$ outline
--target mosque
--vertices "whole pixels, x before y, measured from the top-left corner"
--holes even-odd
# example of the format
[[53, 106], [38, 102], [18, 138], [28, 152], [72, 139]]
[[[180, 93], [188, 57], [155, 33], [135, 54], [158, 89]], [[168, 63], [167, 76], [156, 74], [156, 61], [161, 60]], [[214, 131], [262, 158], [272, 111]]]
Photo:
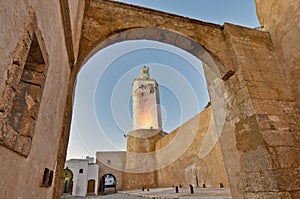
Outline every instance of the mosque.
[[[186, 186], [190, 184], [196, 186], [219, 187], [221, 182], [226, 187], [230, 186], [232, 198], [300, 198], [300, 163], [299, 159], [300, 105], [300, 65], [299, 36], [300, 2], [291, 0], [282, 1], [276, 0], [267, 1], [255, 0], [256, 10], [260, 24], [258, 28], [244, 27], [226, 22], [222, 25], [205, 22], [155, 10], [126, 4], [112, 0], [70, 0], [48, 1], [26, 0], [1, 1], [1, 17], [0, 90], [1, 94], [0, 105], [0, 188], [1, 198], [29, 198], [60, 199], [64, 186], [64, 167], [69, 137], [76, 81], [78, 73], [83, 66], [96, 52], [119, 42], [131, 40], [152, 40], [175, 46], [193, 55], [203, 62], [208, 91], [212, 105], [167, 135], [159, 131], [160, 127], [158, 123], [145, 123], [127, 134], [127, 152], [97, 153], [96, 163], [99, 167], [97, 192], [102, 191], [102, 176], [113, 175], [117, 190], [146, 187], [169, 187], [175, 185]], [[225, 124], [219, 125], [220, 120]]]
[[[106, 187], [105, 176], [113, 176], [115, 182], [116, 190], [121, 190], [147, 188], [179, 186], [189, 186], [190, 184], [194, 186], [216, 187], [223, 186], [229, 187], [228, 179], [224, 165], [222, 156], [215, 128], [211, 122], [212, 116], [211, 108], [209, 107], [176, 129], [172, 132], [168, 134], [163, 131], [160, 106], [159, 87], [157, 81], [150, 77], [149, 67], [145, 66], [140, 68], [140, 76], [134, 79], [132, 86], [132, 110], [133, 130], [129, 132], [127, 136], [126, 151], [114, 152], [96, 152], [96, 164], [99, 165], [99, 193], [104, 192]], [[206, 150], [205, 154], [203, 155], [204, 150]]]

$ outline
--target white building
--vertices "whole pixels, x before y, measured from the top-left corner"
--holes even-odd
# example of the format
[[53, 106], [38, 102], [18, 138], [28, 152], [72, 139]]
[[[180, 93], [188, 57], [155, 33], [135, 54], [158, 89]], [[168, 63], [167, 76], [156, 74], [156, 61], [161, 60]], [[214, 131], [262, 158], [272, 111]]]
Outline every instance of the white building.
[[99, 166], [94, 163], [93, 162], [93, 158], [88, 157], [85, 159], [71, 159], [66, 161], [65, 166], [65, 185], [64, 192], [66, 193], [70, 193], [75, 196], [85, 196], [89, 194], [90, 195], [97, 195], [98, 181], [98, 176]]

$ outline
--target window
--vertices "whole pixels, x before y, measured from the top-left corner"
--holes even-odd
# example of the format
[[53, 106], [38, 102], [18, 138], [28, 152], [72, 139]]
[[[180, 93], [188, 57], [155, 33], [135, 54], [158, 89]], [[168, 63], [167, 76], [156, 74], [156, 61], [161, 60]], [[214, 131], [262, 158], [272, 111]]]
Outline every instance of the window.
[[79, 169], [79, 173], [83, 173], [83, 169]]
[[49, 170], [48, 168], [45, 168], [42, 174], [42, 178], [40, 184], [40, 186], [45, 187], [50, 187], [52, 185], [53, 179], [53, 170]]
[[0, 122], [7, 127], [5, 132], [0, 131], [0, 143], [6, 147], [26, 157], [28, 156], [31, 146], [31, 141], [34, 134], [34, 129], [39, 110], [40, 103], [47, 74], [48, 60], [47, 61], [48, 56], [46, 50], [41, 34], [37, 27], [36, 17], [34, 13], [31, 12], [23, 30], [22, 36], [19, 41], [15, 50], [11, 64], [8, 68], [7, 73], [7, 78], [2, 97], [0, 101]]

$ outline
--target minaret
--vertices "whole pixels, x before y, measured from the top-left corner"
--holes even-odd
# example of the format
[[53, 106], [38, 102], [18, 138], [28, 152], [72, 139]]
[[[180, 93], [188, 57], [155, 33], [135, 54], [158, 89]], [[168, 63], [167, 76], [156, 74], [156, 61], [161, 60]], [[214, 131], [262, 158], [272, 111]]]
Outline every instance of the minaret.
[[140, 77], [134, 80], [132, 86], [132, 102], [133, 126], [133, 130], [142, 129], [161, 129], [162, 127], [161, 115], [159, 95], [158, 85], [155, 79], [151, 79], [149, 73], [149, 67], [143, 66], [140, 70]]
[[126, 148], [127, 152], [142, 153], [155, 151], [155, 142], [162, 138], [164, 134], [162, 130], [162, 126], [160, 104], [159, 96], [158, 85], [155, 79], [151, 79], [149, 73], [149, 67], [143, 66], [140, 70], [140, 77], [135, 79], [134, 80], [132, 86], [132, 101], [133, 127], [132, 131], [128, 132], [127, 137], [127, 144]]
[[[128, 132], [127, 136], [125, 165], [124, 166], [123, 180], [129, 179], [126, 182], [126, 188], [135, 187], [158, 187], [157, 176], [157, 172], [151, 172], [157, 170], [157, 163], [155, 154], [157, 141], [163, 138], [164, 134], [162, 130], [161, 112], [160, 107], [158, 85], [155, 79], [151, 79], [149, 73], [149, 67], [143, 66], [140, 70], [140, 77], [135, 79], [134, 80], [132, 86], [132, 97], [133, 131]], [[137, 173], [133, 178], [131, 173]], [[148, 173], [143, 173], [145, 171]]]

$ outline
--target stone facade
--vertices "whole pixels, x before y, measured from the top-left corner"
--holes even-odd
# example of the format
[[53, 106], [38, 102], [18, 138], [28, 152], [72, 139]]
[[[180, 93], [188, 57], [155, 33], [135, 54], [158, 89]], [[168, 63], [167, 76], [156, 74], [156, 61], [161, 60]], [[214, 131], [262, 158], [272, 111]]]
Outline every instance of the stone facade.
[[[299, 43], [299, 2], [290, 0], [282, 2], [278, 0], [266, 1], [256, 0], [258, 16], [266, 31], [260, 31], [228, 24], [221, 26], [189, 19], [182, 17], [107, 0], [61, 0], [57, 1], [15, 0], [7, 1], [1, 0], [1, 20], [0, 88], [0, 109], [1, 131], [0, 136], [1, 188], [0, 195], [4, 198], [59, 198], [62, 191], [63, 170], [69, 134], [75, 83], [78, 72], [85, 62], [97, 51], [117, 42], [126, 40], [149, 39], [174, 45], [196, 56], [205, 63], [205, 72], [212, 104], [212, 110], [221, 148], [233, 198], [299, 198], [300, 182], [299, 139], [299, 46], [295, 44]], [[32, 65], [28, 54], [38, 58], [34, 63], [35, 69], [31, 70]], [[20, 84], [22, 77], [28, 77], [27, 68], [31, 71], [30, 79], [26, 78], [25, 85]], [[48, 180], [46, 184], [40, 182], [45, 174]], [[38, 89], [31, 83], [37, 81]], [[50, 177], [54, 174], [53, 183]], [[36, 50], [30, 52], [31, 47]]]
[[0, 117], [1, 122], [0, 145], [1, 179], [0, 186], [2, 187], [0, 192], [1, 198], [51, 198], [54, 190], [57, 156], [59, 139], [61, 135], [62, 124], [67, 95], [68, 78], [70, 74], [70, 70], [66, 48], [59, 1], [39, 1], [33, 0], [25, 1], [1, 1], [0, 22], [1, 30], [0, 35], [1, 39], [0, 46], [1, 51], [0, 60], [0, 102], [1, 106]]
[[[187, 187], [190, 185], [202, 187], [204, 183], [206, 187], [219, 187], [221, 182], [224, 187], [229, 187], [229, 183], [215, 125], [211, 107], [205, 110], [170, 133], [163, 137], [163, 132], [156, 129], [142, 129], [129, 132], [127, 139], [127, 152], [97, 152], [97, 163], [99, 166], [99, 178], [108, 173], [114, 175], [117, 181], [117, 190], [139, 189], [143, 187], [146, 188], [163, 187], [180, 186]], [[149, 130], [152, 134], [149, 137]]]

